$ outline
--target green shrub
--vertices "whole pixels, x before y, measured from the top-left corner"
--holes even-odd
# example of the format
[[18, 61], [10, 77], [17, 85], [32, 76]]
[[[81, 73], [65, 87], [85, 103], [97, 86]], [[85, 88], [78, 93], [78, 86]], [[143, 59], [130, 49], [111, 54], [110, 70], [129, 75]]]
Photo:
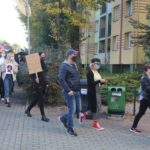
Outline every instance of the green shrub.
[[107, 104], [107, 96], [108, 90], [107, 92], [108, 86], [125, 86], [126, 88], [126, 101], [131, 102], [133, 101], [134, 91], [138, 89], [140, 85], [140, 80], [141, 74], [137, 72], [133, 73], [129, 73], [121, 74], [110, 74], [112, 75], [105, 77], [107, 78], [109, 82], [108, 81], [108, 85], [103, 85], [101, 88], [102, 96], [102, 100], [104, 104]]

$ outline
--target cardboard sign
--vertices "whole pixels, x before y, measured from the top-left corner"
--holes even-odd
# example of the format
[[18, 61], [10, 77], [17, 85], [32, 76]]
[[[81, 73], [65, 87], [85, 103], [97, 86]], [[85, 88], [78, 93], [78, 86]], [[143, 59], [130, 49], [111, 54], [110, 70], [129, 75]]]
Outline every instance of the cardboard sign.
[[29, 74], [35, 74], [42, 71], [41, 62], [40, 61], [40, 57], [38, 53], [34, 53], [34, 54], [27, 55], [26, 58], [28, 68]]

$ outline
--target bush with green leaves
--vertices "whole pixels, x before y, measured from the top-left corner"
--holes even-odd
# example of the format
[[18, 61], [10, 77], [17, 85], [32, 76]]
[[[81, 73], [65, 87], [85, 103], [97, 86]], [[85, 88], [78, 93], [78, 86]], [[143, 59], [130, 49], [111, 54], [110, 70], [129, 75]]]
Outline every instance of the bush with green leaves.
[[109, 79], [107, 80], [109, 81], [107, 85], [103, 85], [101, 89], [102, 95], [102, 99], [104, 104], [107, 104], [107, 98], [108, 90], [108, 86], [125, 86], [126, 88], [126, 101], [128, 102], [132, 102], [133, 100], [134, 95], [135, 91], [137, 91], [140, 86], [140, 79], [142, 75], [141, 73], [135, 72], [133, 73], [117, 74], [112, 74], [105, 78]]

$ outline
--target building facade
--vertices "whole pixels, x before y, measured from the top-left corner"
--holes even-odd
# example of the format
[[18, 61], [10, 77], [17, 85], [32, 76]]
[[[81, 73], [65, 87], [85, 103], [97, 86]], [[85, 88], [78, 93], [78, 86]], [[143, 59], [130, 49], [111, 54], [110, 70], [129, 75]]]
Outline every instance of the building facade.
[[[87, 19], [88, 23], [87, 24], [86, 23], [84, 27], [80, 28], [80, 33], [82, 36], [81, 42], [80, 45], [80, 53], [81, 61], [82, 65], [87, 66], [90, 62], [93, 57], [94, 57], [95, 51], [95, 35], [94, 37], [95, 33], [95, 11], [92, 11], [91, 9], [91, 15], [89, 15], [89, 17]], [[86, 16], [86, 15], [84, 16], [85, 18]], [[82, 14], [84, 15], [84, 13]]]
[[110, 59], [110, 63], [112, 66], [112, 70], [120, 69], [120, 66], [124, 71], [128, 70], [132, 70], [131, 71], [139, 65], [144, 63], [145, 61], [145, 55], [143, 47], [141, 47], [137, 45], [133, 45], [131, 41], [132, 41], [132, 36], [136, 36], [141, 32], [137, 29], [134, 29], [132, 25], [129, 22], [130, 19], [133, 19], [139, 21], [143, 23], [148, 24], [146, 17], [147, 17], [147, 12], [146, 8], [149, 3], [149, 0], [118, 0], [111, 2], [112, 6], [112, 20], [111, 31], [112, 29], [111, 36], [111, 44]]
[[90, 23], [81, 29], [81, 33], [83, 33], [85, 40], [82, 42], [80, 47], [82, 64], [89, 64], [92, 57], [96, 57], [101, 59], [102, 64], [109, 64], [109, 68], [111, 72], [115, 72], [120, 71], [120, 72], [131, 71], [135, 69], [141, 65], [145, 63], [145, 57], [144, 48], [138, 45], [132, 45], [132, 36], [137, 36], [140, 34], [140, 30], [133, 28], [129, 21], [132, 19], [136, 20], [145, 24], [148, 24], [147, 15], [147, 10], [146, 8], [149, 3], [150, 5], [150, 0], [115, 0], [102, 6], [96, 11], [91, 11], [91, 15], [89, 21]]
[[96, 11], [95, 18], [95, 56], [93, 57], [97, 57], [101, 59], [101, 63], [104, 64], [109, 64], [110, 56], [111, 37], [111, 15], [112, 17], [111, 11], [112, 13], [111, 7], [111, 3], [106, 3], [105, 5], [101, 6], [99, 10]]

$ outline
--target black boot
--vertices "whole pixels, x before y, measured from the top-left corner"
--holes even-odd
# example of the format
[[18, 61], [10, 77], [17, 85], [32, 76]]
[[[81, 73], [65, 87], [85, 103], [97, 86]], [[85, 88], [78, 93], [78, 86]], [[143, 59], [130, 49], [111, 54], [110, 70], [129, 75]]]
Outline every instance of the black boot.
[[41, 120], [47, 122], [49, 122], [49, 117], [48, 119], [45, 115], [43, 116], [42, 116]]
[[25, 115], [26, 113], [28, 117], [32, 117], [32, 116], [29, 110], [28, 109], [25, 111]]
[[11, 105], [9, 101], [7, 104], [7, 107], [11, 107]]
[[11, 107], [10, 103], [10, 99], [8, 98], [6, 98], [6, 101], [7, 107]]

